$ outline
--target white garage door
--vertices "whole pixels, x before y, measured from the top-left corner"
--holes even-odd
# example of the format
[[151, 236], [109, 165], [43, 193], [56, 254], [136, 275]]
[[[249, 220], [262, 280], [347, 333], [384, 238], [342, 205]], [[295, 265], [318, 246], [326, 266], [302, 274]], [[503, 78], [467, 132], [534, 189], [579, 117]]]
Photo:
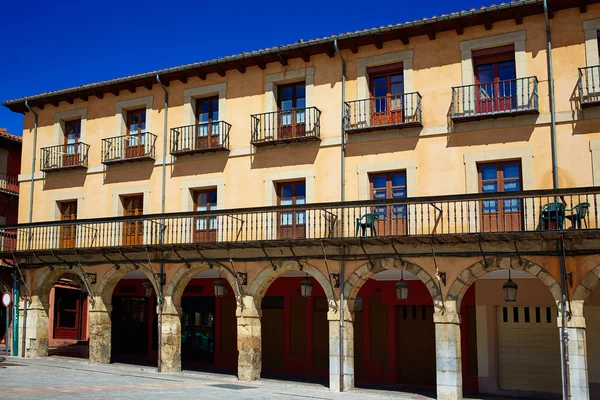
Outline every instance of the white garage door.
[[498, 372], [499, 386], [501, 390], [547, 392], [561, 392], [561, 372], [559, 331], [556, 324], [557, 308], [548, 306], [504, 307], [499, 306], [497, 310], [498, 356]]

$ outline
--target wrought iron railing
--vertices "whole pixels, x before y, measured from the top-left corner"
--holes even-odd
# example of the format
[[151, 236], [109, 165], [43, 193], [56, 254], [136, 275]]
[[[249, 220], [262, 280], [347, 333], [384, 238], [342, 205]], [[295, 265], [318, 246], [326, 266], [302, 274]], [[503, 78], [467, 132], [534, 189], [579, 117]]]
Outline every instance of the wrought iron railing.
[[461, 86], [452, 88], [451, 118], [455, 121], [468, 120], [494, 117], [509, 114], [538, 113], [538, 81], [536, 76], [500, 81], [490, 83]]
[[139, 134], [120, 136], [102, 139], [102, 163], [109, 164], [140, 160], [147, 160], [155, 158], [155, 150], [156, 136], [150, 132], [144, 132]]
[[213, 151], [225, 150], [229, 150], [229, 136], [231, 125], [224, 121], [214, 121], [216, 122], [203, 123], [173, 128], [171, 129], [170, 146], [170, 153], [175, 156]]
[[584, 106], [594, 104], [600, 102], [600, 65], [579, 68], [579, 77], [578, 84], [580, 105]]
[[354, 132], [408, 126], [421, 126], [422, 120], [421, 95], [417, 92], [399, 95], [379, 97], [350, 101], [345, 103], [346, 111], [346, 131], [350, 133]]
[[88, 164], [88, 159], [89, 145], [85, 143], [80, 142], [78, 143], [59, 145], [41, 148], [41, 170], [46, 172], [78, 168], [87, 168]]
[[194, 246], [207, 241], [211, 247], [218, 243], [242, 245], [246, 242], [271, 241], [289, 241], [313, 243], [317, 240], [336, 240], [366, 237], [397, 237], [447, 235], [500, 234], [527, 232], [547, 233], [551, 231], [563, 232], [568, 229], [582, 231], [599, 229], [598, 207], [600, 203], [600, 187], [569, 189], [495, 193], [317, 204], [148, 215], [143, 216], [49, 222], [0, 227], [0, 237], [4, 238], [1, 250], [5, 252], [16, 250], [48, 250], [64, 248], [99, 248], [131, 246], [187, 245]]
[[11, 194], [19, 194], [19, 186], [18, 177], [15, 175], [11, 175], [0, 173], [0, 191], [7, 192]]
[[315, 107], [309, 107], [307, 108], [300, 108], [287, 111], [280, 111], [251, 115], [252, 125], [252, 138], [251, 143], [256, 146], [272, 144], [278, 142], [289, 142], [313, 140], [320, 140], [320, 119], [321, 111]]

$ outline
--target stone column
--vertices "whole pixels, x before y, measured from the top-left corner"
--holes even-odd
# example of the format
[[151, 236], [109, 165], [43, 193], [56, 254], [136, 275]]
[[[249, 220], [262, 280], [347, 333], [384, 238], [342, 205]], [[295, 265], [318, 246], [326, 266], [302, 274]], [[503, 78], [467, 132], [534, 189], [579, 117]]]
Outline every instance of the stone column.
[[329, 311], [327, 315], [329, 323], [329, 384], [330, 390], [335, 392], [348, 391], [354, 389], [354, 342], [353, 319], [353, 314], [348, 311], [346, 302], [344, 312], [343, 337], [342, 343], [343, 349], [343, 356], [342, 360], [343, 364], [343, 379], [340, 373], [340, 317], [338, 311]]
[[48, 318], [46, 309], [37, 295], [33, 295], [31, 304], [27, 304], [27, 310], [26, 327], [23, 326], [24, 316], [24, 299], [20, 300], [19, 310], [20, 318], [19, 355], [22, 354], [22, 335], [25, 334], [25, 357], [48, 357]]
[[89, 308], [89, 359], [90, 363], [103, 364], [109, 364], [111, 357], [111, 318], [110, 314], [112, 310], [112, 305], [105, 305], [100, 295], [93, 297], [95, 301], [94, 306]]
[[462, 374], [460, 336], [460, 317], [456, 310], [456, 306], [455, 302], [451, 301], [446, 303], [446, 310], [443, 314], [437, 310], [434, 315], [436, 350], [436, 362], [437, 400], [461, 400], [463, 395], [462, 386]]
[[[584, 301], [571, 301], [572, 318], [567, 322], [568, 346], [568, 355], [569, 385], [571, 398], [579, 400], [589, 400], [589, 389], [587, 359], [586, 328], [585, 319], [583, 313]], [[558, 322], [559, 330], [562, 325], [562, 319], [559, 314]]]
[[238, 378], [243, 381], [252, 381], [260, 378], [262, 366], [262, 356], [261, 327], [260, 314], [255, 305], [254, 298], [250, 296], [244, 296], [242, 302], [242, 307], [238, 306], [236, 313], [237, 320], [238, 364]]
[[181, 316], [180, 318], [181, 307], [174, 307], [171, 297], [165, 297], [165, 301], [162, 312], [161, 331], [161, 372], [181, 372]]

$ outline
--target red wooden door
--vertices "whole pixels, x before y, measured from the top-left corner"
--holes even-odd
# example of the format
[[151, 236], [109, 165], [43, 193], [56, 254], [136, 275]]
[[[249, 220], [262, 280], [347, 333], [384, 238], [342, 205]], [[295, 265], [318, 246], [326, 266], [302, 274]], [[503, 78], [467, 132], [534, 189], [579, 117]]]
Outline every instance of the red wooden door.
[[[278, 213], [278, 239], [297, 239], [306, 237], [306, 211], [284, 211]], [[304, 181], [300, 182], [288, 182], [278, 184], [278, 205], [286, 206], [306, 203], [306, 186]]]
[[279, 139], [289, 139], [306, 136], [306, 118], [305, 83], [301, 82], [288, 85], [283, 85], [279, 87], [279, 112], [278, 131]]
[[[488, 232], [518, 231], [523, 229], [523, 207], [522, 200], [518, 199], [504, 199], [502, 200], [484, 200], [481, 204], [481, 227], [483, 231]], [[518, 191], [522, 190], [521, 181], [521, 168], [520, 163], [516, 161], [502, 163], [482, 164], [478, 165], [479, 173], [479, 180], [480, 192], [485, 193], [507, 192]]]
[[219, 97], [206, 98], [198, 99], [196, 103], [196, 120], [197, 124], [196, 139], [196, 149], [202, 149], [211, 148], [220, 146], [219, 117]]
[[377, 126], [398, 124], [403, 122], [404, 117], [403, 108], [404, 82], [402, 73], [395, 72], [381, 75], [375, 75], [371, 77], [371, 91], [372, 95], [371, 108], [371, 121], [372, 126]]
[[[217, 233], [217, 217], [197, 217], [195, 223], [195, 242], [212, 242], [216, 241]], [[211, 189], [194, 192], [194, 206], [196, 211], [209, 211], [217, 208], [217, 193], [216, 189]]]
[[[375, 222], [376, 231], [378, 236], [401, 235], [406, 235], [408, 230], [407, 215], [407, 209], [406, 205], [392, 205], [388, 206], [383, 206], [375, 207], [373, 212], [378, 218]], [[406, 198], [407, 194], [406, 179], [406, 175], [405, 171], [395, 171], [386, 173], [370, 175], [371, 192], [373, 200]]]
[[[139, 245], [143, 244], [143, 221], [128, 221], [124, 222], [123, 233], [123, 245]], [[134, 216], [143, 215], [143, 195], [136, 195], [132, 196], [123, 197], [123, 204], [124, 216]]]
[[[73, 225], [60, 226], [59, 235], [59, 248], [75, 248], [77, 240], [76, 235], [76, 227], [73, 223]], [[59, 203], [60, 217], [61, 221], [73, 221], [77, 219], [77, 201], [67, 201]]]
[[145, 156], [145, 141], [146, 119], [146, 109], [139, 109], [137, 110], [132, 110], [127, 112], [128, 123], [127, 124], [127, 135], [125, 145], [125, 158], [137, 158]]
[[55, 309], [54, 332], [54, 339], [79, 339], [79, 329], [81, 314], [81, 290], [59, 288], [55, 288], [55, 301], [54, 305]]
[[65, 167], [78, 165], [80, 162], [80, 150], [81, 120], [73, 120], [71, 121], [66, 121], [65, 124], [64, 147], [62, 158], [62, 166]]

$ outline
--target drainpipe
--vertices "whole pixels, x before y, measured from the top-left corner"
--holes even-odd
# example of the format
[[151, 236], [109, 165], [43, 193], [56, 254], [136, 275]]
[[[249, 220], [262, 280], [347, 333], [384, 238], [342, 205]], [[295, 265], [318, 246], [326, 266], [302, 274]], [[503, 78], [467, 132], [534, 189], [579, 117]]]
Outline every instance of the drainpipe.
[[[547, 62], [551, 124], [551, 141], [553, 189], [559, 189], [556, 135], [554, 87], [552, 57], [551, 34], [547, 0], [543, 0], [543, 5], [545, 21], [547, 42]], [[567, 298], [566, 294], [567, 288], [565, 280], [566, 274], [566, 268], [564, 256], [564, 244], [560, 242], [559, 247], [563, 254], [560, 260], [561, 286], [561, 293], [562, 325], [560, 330], [561, 352], [562, 384], [562, 392], [564, 400], [570, 399], [568, 349], [567, 310]]]
[[[166, 194], [165, 190], [166, 184], [166, 160], [168, 152], [167, 151], [167, 133], [168, 111], [168, 92], [162, 83], [158, 74], [157, 73], [156, 80], [164, 92], [165, 99], [164, 106], [163, 141], [162, 177], [161, 202], [161, 214], [165, 214], [165, 198]], [[162, 359], [161, 355], [162, 343], [162, 323], [163, 301], [163, 284], [162, 286], [164, 270], [164, 252], [161, 252], [161, 257], [159, 271], [159, 280], [158, 285], [160, 290], [158, 312], [158, 361], [157, 370], [161, 373], [161, 365]], [[161, 230], [160, 239], [162, 245], [164, 243], [165, 225], [164, 218], [161, 223]]]
[[[339, 318], [339, 345], [340, 363], [339, 367], [340, 375], [340, 392], [344, 392], [344, 305], [345, 270], [345, 248], [343, 245], [341, 250], [340, 271], [340, 295]], [[341, 201], [345, 202], [345, 124], [346, 120], [345, 109], [345, 92], [346, 70], [346, 62], [340, 51], [337, 43], [337, 39], [334, 39], [334, 48], [340, 59], [342, 64], [342, 74], [341, 79], [342, 87], [341, 116]], [[344, 227], [344, 213], [342, 213], [341, 220], [341, 226]]]

